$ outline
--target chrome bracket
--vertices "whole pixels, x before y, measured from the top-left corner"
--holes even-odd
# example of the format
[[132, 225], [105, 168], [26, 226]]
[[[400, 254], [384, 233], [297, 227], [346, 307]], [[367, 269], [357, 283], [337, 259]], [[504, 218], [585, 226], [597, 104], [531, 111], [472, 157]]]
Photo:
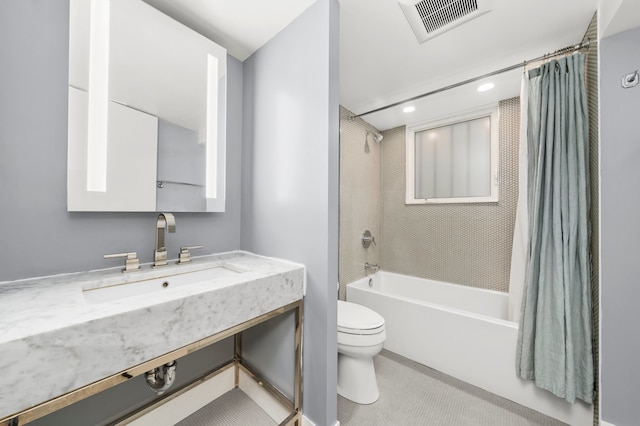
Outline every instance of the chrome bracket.
[[626, 89], [631, 88], [632, 88], [638, 85], [640, 81], [640, 78], [639, 71], [637, 70], [633, 72], [626, 75], [622, 77], [621, 82], [621, 86]]

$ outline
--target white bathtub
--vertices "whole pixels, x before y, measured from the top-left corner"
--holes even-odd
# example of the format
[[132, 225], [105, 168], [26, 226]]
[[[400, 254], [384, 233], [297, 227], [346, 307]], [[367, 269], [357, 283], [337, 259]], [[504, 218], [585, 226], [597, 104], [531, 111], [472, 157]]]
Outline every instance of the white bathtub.
[[587, 426], [592, 424], [592, 406], [579, 402], [571, 404], [535, 386], [532, 382], [519, 379], [515, 371], [515, 356], [519, 324], [507, 321], [508, 294], [499, 292], [440, 282], [382, 271], [347, 286], [347, 300], [370, 307], [385, 318], [387, 337], [384, 347], [391, 351], [569, 424], [577, 426]]

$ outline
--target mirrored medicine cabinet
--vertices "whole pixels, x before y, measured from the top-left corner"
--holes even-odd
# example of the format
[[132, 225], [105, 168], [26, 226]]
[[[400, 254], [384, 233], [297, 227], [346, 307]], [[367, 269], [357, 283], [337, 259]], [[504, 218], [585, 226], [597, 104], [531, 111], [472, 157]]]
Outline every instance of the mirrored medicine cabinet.
[[226, 85], [226, 50], [208, 39], [177, 22], [140, 0], [70, 0], [70, 26], [68, 132], [68, 211], [158, 211], [219, 212], [225, 209]]

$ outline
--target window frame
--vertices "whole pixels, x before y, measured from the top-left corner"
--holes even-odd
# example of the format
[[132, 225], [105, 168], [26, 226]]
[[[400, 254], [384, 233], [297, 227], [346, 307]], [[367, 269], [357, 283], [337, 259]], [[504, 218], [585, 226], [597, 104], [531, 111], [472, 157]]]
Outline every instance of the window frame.
[[[405, 205], [411, 205], [466, 203], [495, 203], [499, 201], [499, 181], [498, 177], [499, 163], [499, 115], [497, 103], [463, 113], [420, 122], [407, 126], [405, 139], [406, 151], [406, 182]], [[421, 198], [415, 198], [415, 135], [420, 132], [456, 124], [486, 117], [490, 117], [490, 181], [491, 194], [487, 196], [475, 197]]]

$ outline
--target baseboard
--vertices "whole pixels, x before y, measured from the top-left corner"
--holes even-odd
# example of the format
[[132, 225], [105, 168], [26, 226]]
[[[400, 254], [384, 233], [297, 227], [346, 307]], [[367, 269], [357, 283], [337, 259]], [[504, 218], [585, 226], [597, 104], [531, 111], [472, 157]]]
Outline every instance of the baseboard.
[[600, 426], [617, 426], [613, 424], [608, 422], [604, 421], [601, 420], [600, 422]]
[[239, 380], [238, 387], [279, 425], [284, 420], [285, 420], [290, 413], [273, 395], [266, 390], [241, 368], [238, 377]]
[[[303, 414], [302, 419], [302, 426], [316, 426], [314, 423], [305, 416]], [[333, 426], [340, 426], [340, 423], [337, 419]]]

